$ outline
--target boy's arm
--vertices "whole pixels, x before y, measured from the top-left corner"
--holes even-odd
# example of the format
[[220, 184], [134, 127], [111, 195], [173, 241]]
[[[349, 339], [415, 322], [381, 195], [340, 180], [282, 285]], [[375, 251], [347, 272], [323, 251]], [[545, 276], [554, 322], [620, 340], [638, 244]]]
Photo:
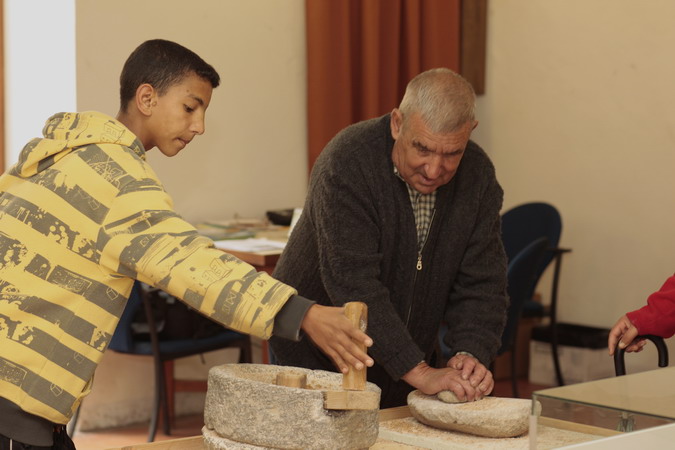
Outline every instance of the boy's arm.
[[273, 335], [296, 341], [300, 339], [300, 329], [304, 330], [308, 336], [334, 363], [341, 372], [346, 373], [350, 365], [359, 370], [365, 365], [371, 367], [375, 362], [353, 342], [361, 342], [367, 347], [372, 346], [372, 340], [364, 333], [350, 323], [344, 314], [344, 307], [328, 307], [320, 305], [299, 295], [293, 295], [275, 317]]
[[101, 238], [103, 248], [101, 262], [104, 267], [114, 268], [115, 273], [133, 278], [162, 289], [180, 299], [203, 314], [231, 329], [266, 339], [273, 335], [298, 340], [301, 328], [331, 358], [341, 370], [345, 370], [346, 363], [359, 367], [359, 363], [372, 365], [372, 360], [351, 341], [352, 337], [367, 345], [371, 342], [366, 335], [350, 324], [342, 314], [342, 309], [317, 307], [314, 303], [297, 295], [294, 289], [274, 279], [264, 272], [256, 272], [253, 267], [231, 255], [214, 248], [211, 240], [197, 234], [196, 230], [172, 211], [161, 209], [129, 214], [121, 220], [116, 220], [106, 227], [106, 235]]
[[116, 186], [118, 190], [100, 227], [97, 249], [100, 253], [99, 265], [113, 277], [123, 276], [136, 279], [161, 289], [182, 300], [196, 310], [227, 327], [245, 333], [268, 339], [272, 334], [291, 339], [299, 339], [301, 328], [328, 355], [343, 366], [345, 361], [356, 364], [356, 358], [366, 364], [372, 361], [351, 342], [352, 337], [365, 344], [370, 342], [367, 336], [347, 322], [340, 308], [318, 309], [311, 301], [298, 296], [296, 290], [263, 272], [258, 272], [250, 265], [229, 254], [215, 248], [211, 240], [198, 234], [195, 228], [180, 217], [173, 209], [173, 203], [150, 167], [133, 152], [114, 153], [127, 173]]

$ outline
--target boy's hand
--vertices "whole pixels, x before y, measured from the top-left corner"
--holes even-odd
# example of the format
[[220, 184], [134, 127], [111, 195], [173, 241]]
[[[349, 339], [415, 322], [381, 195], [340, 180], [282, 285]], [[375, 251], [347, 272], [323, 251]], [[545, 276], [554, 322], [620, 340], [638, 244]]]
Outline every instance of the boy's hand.
[[307, 312], [301, 326], [314, 343], [328, 356], [342, 373], [347, 373], [352, 366], [360, 370], [365, 366], [372, 367], [374, 362], [353, 340], [360, 342], [369, 348], [372, 344], [372, 339], [355, 327], [351, 323], [344, 314], [344, 307], [331, 307], [315, 304]]
[[610, 330], [608, 341], [608, 345], [609, 355], [613, 355], [618, 343], [619, 347], [627, 352], [640, 352], [646, 344], [645, 339], [633, 342], [639, 333], [638, 329], [631, 322], [626, 315], [623, 315]]

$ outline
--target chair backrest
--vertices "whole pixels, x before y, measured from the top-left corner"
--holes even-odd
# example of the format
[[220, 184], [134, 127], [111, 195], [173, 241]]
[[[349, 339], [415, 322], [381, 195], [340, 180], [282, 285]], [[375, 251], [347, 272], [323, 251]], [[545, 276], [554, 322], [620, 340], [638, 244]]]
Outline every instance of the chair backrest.
[[142, 300], [142, 294], [140, 282], [135, 281], [131, 291], [130, 296], [110, 342], [108, 348], [115, 351], [123, 353], [133, 353], [134, 344], [133, 340], [132, 325], [137, 312], [143, 305]]
[[515, 341], [518, 325], [522, 312], [523, 306], [526, 300], [531, 299], [538, 279], [537, 274], [542, 261], [544, 259], [549, 243], [547, 237], [540, 237], [529, 244], [514, 257], [508, 264], [507, 277], [508, 286], [507, 287], [510, 302], [507, 314], [507, 322], [502, 337], [502, 344], [498, 353], [500, 354], [511, 349]]
[[[558, 247], [562, 229], [562, 221], [558, 210], [550, 204], [542, 202], [531, 202], [519, 205], [505, 212], [501, 217], [502, 225], [502, 238], [508, 261], [510, 261], [528, 245], [536, 239], [543, 236], [547, 237], [550, 248]], [[537, 270], [536, 278], [538, 279], [551, 262], [555, 254], [547, 251]]]

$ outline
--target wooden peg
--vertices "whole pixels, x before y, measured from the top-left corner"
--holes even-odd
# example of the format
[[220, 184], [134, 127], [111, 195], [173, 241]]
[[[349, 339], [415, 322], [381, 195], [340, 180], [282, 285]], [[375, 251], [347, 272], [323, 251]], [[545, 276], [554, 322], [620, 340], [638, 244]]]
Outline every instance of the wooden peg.
[[290, 387], [301, 388], [306, 389], [306, 374], [302, 374], [290, 372], [278, 372], [276, 379], [276, 385]]
[[341, 391], [324, 391], [324, 408], [330, 410], [374, 410], [379, 409], [380, 397], [380, 393], [365, 390], [363, 391], [343, 390]]
[[[364, 332], [366, 332], [367, 326], [367, 305], [362, 302], [349, 302], [345, 304], [345, 314], [352, 324]], [[363, 391], [366, 387], [366, 370], [365, 366], [359, 370], [351, 366], [347, 374], [343, 374], [343, 389], [348, 390], [354, 390]], [[365, 353], [367, 347], [361, 343], [357, 343]]]

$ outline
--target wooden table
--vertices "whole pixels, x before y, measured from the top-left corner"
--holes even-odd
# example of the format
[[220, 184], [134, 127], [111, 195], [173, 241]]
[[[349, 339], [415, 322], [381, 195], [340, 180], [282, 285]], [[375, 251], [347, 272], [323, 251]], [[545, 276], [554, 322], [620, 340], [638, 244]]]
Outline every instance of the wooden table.
[[263, 253], [245, 252], [227, 250], [228, 253], [254, 266], [259, 271], [264, 271], [271, 275], [281, 255], [281, 251], [272, 253], [268, 252]]
[[[265, 271], [271, 275], [282, 252], [282, 248], [264, 252], [240, 251], [230, 250], [228, 243], [246, 242], [248, 238], [224, 240], [220, 240], [216, 235], [210, 235], [207, 233], [204, 235], [214, 240], [216, 247], [254, 266], [259, 271]], [[267, 240], [279, 243], [283, 243], [287, 241], [290, 227], [271, 226], [268, 229], [260, 228], [252, 231], [250, 237], [257, 240]], [[242, 249], [241, 245], [236, 248]]]

